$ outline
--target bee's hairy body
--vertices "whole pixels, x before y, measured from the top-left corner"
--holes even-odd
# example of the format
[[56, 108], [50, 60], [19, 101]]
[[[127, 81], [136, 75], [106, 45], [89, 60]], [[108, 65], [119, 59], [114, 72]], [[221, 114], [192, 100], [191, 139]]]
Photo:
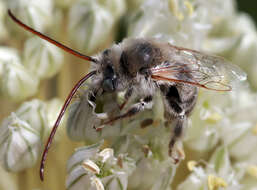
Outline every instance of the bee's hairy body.
[[104, 93], [116, 93], [122, 91], [126, 91], [125, 96], [125, 101], [128, 101], [132, 95], [137, 97], [139, 101], [130, 107], [127, 111], [116, 118], [109, 118], [110, 121], [132, 116], [146, 109], [151, 109], [153, 104], [153, 98], [157, 91], [161, 93], [163, 102], [165, 107], [165, 117], [168, 122], [174, 121], [175, 124], [172, 131], [169, 149], [169, 153], [173, 158], [173, 148], [176, 142], [182, 135], [186, 124], [187, 118], [193, 109], [198, 95], [198, 88], [189, 84], [171, 82], [159, 81], [155, 81], [151, 76], [151, 69], [172, 59], [174, 49], [167, 43], [161, 43], [151, 39], [126, 39], [120, 44], [114, 45], [109, 49], [104, 50], [98, 57], [99, 63], [96, 65], [97, 75], [92, 78], [92, 93], [95, 97], [100, 96]]

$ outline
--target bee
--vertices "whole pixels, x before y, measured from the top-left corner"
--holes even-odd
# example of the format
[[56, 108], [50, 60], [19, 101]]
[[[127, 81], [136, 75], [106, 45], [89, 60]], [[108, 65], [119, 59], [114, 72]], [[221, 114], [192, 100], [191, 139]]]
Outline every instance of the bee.
[[[94, 69], [77, 82], [66, 99], [52, 130], [45, 147], [42, 157], [40, 171], [41, 180], [43, 180], [44, 167], [48, 151], [58, 126], [67, 108], [73, 97], [79, 88], [87, 79], [92, 78], [92, 82], [88, 90], [88, 102], [95, 104], [97, 99], [104, 94], [116, 94], [120, 92], [125, 92], [125, 99], [120, 108], [122, 112], [118, 115], [110, 117], [106, 116], [101, 126], [96, 127], [97, 131], [101, 130], [103, 126], [110, 124], [118, 120], [133, 116], [148, 109], [152, 108], [154, 95], [158, 92], [162, 95], [162, 99], [165, 111], [164, 116], [168, 123], [174, 122], [172, 129], [168, 150], [169, 155], [177, 162], [179, 158], [175, 157], [174, 148], [177, 141], [182, 137], [185, 130], [187, 120], [195, 106], [198, 95], [199, 88], [217, 91], [231, 91], [233, 86], [240, 81], [246, 79], [245, 73], [238, 67], [229, 63], [220, 57], [210, 55], [197, 51], [172, 45], [169, 43], [164, 43], [152, 38], [136, 38], [126, 39], [93, 57], [85, 55], [73, 50], [24, 24], [19, 20], [8, 9], [8, 13], [12, 20], [26, 30], [70, 53], [93, 64]], [[122, 109], [133, 95], [137, 97], [138, 101], [130, 106], [126, 111]]]

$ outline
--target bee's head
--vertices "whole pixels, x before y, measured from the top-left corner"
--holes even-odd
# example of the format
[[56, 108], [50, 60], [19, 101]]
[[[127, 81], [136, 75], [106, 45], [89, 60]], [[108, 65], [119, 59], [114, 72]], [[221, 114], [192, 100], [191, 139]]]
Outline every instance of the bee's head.
[[120, 62], [120, 60], [121, 52], [122, 52], [120, 47], [116, 45], [115, 44], [112, 48], [104, 50], [100, 55], [100, 67], [99, 69], [102, 74], [102, 79], [101, 83], [102, 87], [105, 92], [113, 92], [119, 90], [120, 90], [122, 81], [121, 79], [122, 73], [119, 62]]

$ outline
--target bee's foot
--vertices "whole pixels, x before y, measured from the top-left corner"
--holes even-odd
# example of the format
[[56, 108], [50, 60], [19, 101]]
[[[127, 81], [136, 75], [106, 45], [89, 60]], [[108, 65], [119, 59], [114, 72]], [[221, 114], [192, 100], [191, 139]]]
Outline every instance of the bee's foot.
[[95, 132], [100, 132], [104, 127], [105, 126], [101, 125], [97, 127], [95, 126], [92, 127], [97, 131]]
[[182, 147], [174, 146], [174, 147], [169, 149], [169, 155], [172, 159], [174, 163], [174, 164], [178, 164], [180, 161], [185, 159], [185, 155], [184, 151]]

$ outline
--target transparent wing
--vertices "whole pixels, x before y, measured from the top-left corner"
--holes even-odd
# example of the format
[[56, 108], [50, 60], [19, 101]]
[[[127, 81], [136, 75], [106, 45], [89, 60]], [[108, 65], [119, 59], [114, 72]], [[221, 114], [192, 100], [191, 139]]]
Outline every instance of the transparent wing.
[[170, 59], [155, 67], [151, 69], [152, 73], [152, 78], [156, 80], [168, 81], [175, 82], [185, 83], [193, 85], [211, 90], [222, 91], [231, 91], [238, 82], [246, 79], [246, 74], [238, 67], [230, 63], [221, 57], [209, 55], [196, 51], [184, 48], [182, 48], [170, 45], [174, 51]]

